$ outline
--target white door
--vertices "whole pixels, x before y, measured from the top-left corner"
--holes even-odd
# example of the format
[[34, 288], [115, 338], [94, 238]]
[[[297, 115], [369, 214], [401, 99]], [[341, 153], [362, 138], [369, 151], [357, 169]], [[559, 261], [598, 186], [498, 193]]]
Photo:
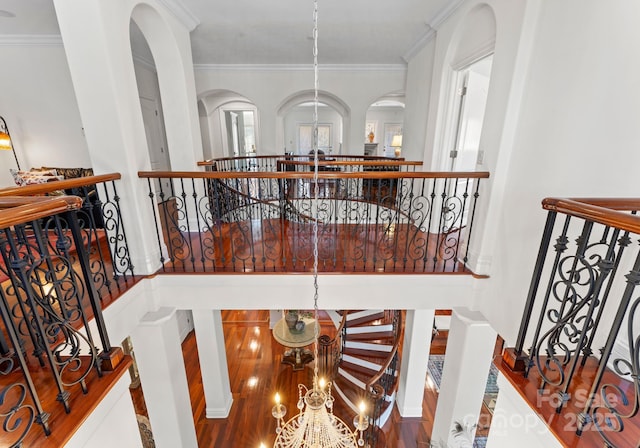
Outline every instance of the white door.
[[458, 122], [456, 128], [456, 136], [454, 150], [450, 152], [452, 171], [475, 171], [478, 163], [479, 147], [490, 79], [485, 75], [469, 69], [463, 75], [464, 84], [460, 89], [460, 109]]
[[[163, 123], [160, 118], [156, 101], [148, 98], [140, 97], [141, 106], [144, 125], [152, 171], [170, 171], [170, 163]], [[162, 190], [165, 194], [165, 198], [170, 195], [170, 184], [169, 179], [162, 179]], [[156, 193], [160, 192], [160, 185], [156, 180]], [[159, 203], [162, 199], [158, 194], [156, 197]]]
[[[480, 142], [489, 88], [492, 59], [491, 55], [469, 66], [458, 73], [459, 84], [456, 92], [458, 96], [458, 109], [456, 114], [457, 120], [453, 124], [454, 133], [453, 148], [448, 152], [449, 160], [447, 168], [451, 171], [464, 172], [476, 171], [477, 165], [481, 164], [484, 154], [480, 146]], [[457, 181], [447, 181], [446, 197], [442, 205], [442, 226], [445, 230], [460, 229], [467, 225], [473, 194], [477, 184], [474, 180], [464, 178]]]

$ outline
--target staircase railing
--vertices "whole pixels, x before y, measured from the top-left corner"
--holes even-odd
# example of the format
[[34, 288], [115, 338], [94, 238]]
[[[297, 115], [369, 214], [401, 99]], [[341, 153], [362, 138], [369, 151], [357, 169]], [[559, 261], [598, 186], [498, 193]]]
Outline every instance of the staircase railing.
[[326, 334], [321, 335], [319, 338], [319, 374], [325, 378], [334, 378], [336, 375], [342, 355], [343, 342], [344, 338], [344, 334], [346, 327], [347, 312], [343, 312], [341, 321], [334, 336], [332, 337]]
[[[640, 249], [631, 242], [640, 236], [640, 217], [635, 215], [640, 208], [640, 199], [564, 199], [548, 198], [543, 201], [543, 208], [548, 211], [544, 230], [515, 347], [504, 352], [503, 358], [514, 371], [522, 371], [526, 377], [537, 378], [539, 393], [538, 408], [577, 414], [575, 431], [582, 436], [586, 430], [595, 430], [609, 447], [629, 446], [623, 431], [634, 422], [638, 425], [637, 415], [640, 404], [640, 390], [637, 380], [640, 376], [640, 331], [637, 327], [640, 299], [636, 288], [640, 283]], [[589, 369], [594, 372], [590, 377], [583, 376]]]
[[[311, 217], [315, 204], [312, 195], [313, 172], [140, 172], [139, 176], [148, 180], [150, 202], [159, 228], [157, 238], [164, 272], [223, 272], [236, 271], [307, 272], [311, 270]], [[318, 203], [320, 225], [319, 270], [353, 272], [458, 272], [468, 270], [469, 252], [482, 179], [490, 175], [485, 172], [408, 172], [392, 171], [362, 172], [323, 172], [318, 173], [320, 196]], [[168, 180], [154, 185], [153, 179]]]
[[40, 425], [44, 434], [49, 436], [51, 428], [49, 419], [53, 400], [58, 401], [67, 414], [71, 409], [71, 395], [77, 392], [88, 393], [88, 379], [94, 374], [101, 376], [106, 371], [115, 369], [123, 359], [122, 350], [111, 345], [102, 314], [102, 309], [91, 266], [90, 254], [86, 250], [86, 235], [81, 227], [82, 199], [74, 196], [50, 197], [4, 197], [0, 198], [0, 275], [4, 276], [0, 290], [0, 397], [2, 397], [0, 446], [21, 447], [27, 438], [36, 436], [30, 431], [34, 425]]
[[370, 419], [372, 423], [365, 436], [368, 444], [373, 447], [377, 446], [379, 434], [379, 430], [381, 426], [380, 421], [384, 402], [393, 398], [398, 386], [398, 376], [399, 348], [401, 339], [402, 325], [401, 311], [397, 310], [385, 310], [385, 314], [390, 315], [392, 324], [394, 342], [391, 350], [385, 361], [380, 368], [366, 383], [365, 389], [369, 395], [372, 411], [370, 415]]
[[[115, 182], [122, 176], [118, 173], [95, 176], [89, 176], [46, 183], [0, 189], [0, 199], [15, 196], [25, 197], [34, 196], [62, 197], [72, 195], [82, 198], [82, 205], [76, 212], [84, 248], [91, 258], [90, 268], [93, 282], [101, 299], [119, 292], [133, 280], [134, 270], [130, 255], [128, 243], [120, 207], [120, 199]], [[4, 274], [0, 268], [0, 277]]]

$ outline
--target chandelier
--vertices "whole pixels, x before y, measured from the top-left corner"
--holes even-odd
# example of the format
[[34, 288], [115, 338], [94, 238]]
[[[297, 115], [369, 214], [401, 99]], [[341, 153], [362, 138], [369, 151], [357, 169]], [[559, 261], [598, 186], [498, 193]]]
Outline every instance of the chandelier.
[[353, 418], [355, 430], [351, 430], [347, 424], [333, 413], [334, 398], [331, 393], [331, 382], [326, 382], [318, 376], [318, 341], [319, 337], [318, 294], [318, 201], [319, 194], [318, 177], [318, 94], [319, 87], [318, 78], [318, 0], [314, 0], [313, 25], [314, 90], [313, 135], [314, 172], [313, 181], [314, 185], [313, 254], [314, 312], [314, 357], [315, 361], [313, 380], [313, 386], [309, 388], [303, 384], [298, 384], [298, 399], [297, 406], [299, 413], [288, 421], [283, 420], [288, 410], [280, 401], [279, 393], [275, 398], [276, 403], [272, 409], [272, 416], [277, 420], [276, 437], [273, 448], [353, 448], [365, 446], [363, 432], [369, 427], [369, 420], [365, 413], [364, 403], [360, 403], [360, 413]]

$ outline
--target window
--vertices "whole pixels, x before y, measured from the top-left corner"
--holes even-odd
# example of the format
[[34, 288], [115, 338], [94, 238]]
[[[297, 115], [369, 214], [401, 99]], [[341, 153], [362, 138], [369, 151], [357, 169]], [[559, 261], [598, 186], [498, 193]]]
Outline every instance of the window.
[[[298, 127], [298, 149], [300, 154], [307, 154], [312, 151], [313, 141], [313, 124], [300, 124]], [[332, 149], [331, 140], [331, 124], [318, 124], [318, 149], [323, 150], [326, 154]]]

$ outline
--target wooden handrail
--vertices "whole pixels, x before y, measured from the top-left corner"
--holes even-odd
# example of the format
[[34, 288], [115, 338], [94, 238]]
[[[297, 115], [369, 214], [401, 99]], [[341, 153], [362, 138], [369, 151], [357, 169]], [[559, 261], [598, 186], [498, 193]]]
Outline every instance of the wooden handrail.
[[[401, 331], [402, 324], [399, 322], [395, 331], [394, 340], [395, 338], [394, 344], [391, 351], [390, 351], [385, 363], [381, 366], [376, 374], [367, 381], [366, 386], [366, 391], [370, 390], [372, 386], [378, 382], [389, 368], [391, 363], [397, 352], [399, 348]], [[398, 310], [393, 312], [399, 312]]]
[[82, 205], [82, 199], [76, 196], [50, 197], [15, 197], [4, 197], [0, 199], [0, 229], [33, 221], [38, 219], [71, 210], [79, 209]]
[[322, 344], [323, 345], [329, 346], [334, 344], [337, 339], [342, 336], [342, 331], [346, 323], [348, 312], [344, 311], [342, 317], [341, 322], [333, 338], [332, 338], [328, 341], [327, 342]]
[[[293, 179], [314, 179], [314, 172], [200, 172], [172, 171], [139, 171], [137, 175], [141, 178], [169, 178], [173, 179], [186, 178], [219, 179], [252, 178]], [[454, 179], [459, 178], [489, 178], [490, 172], [408, 172], [386, 171], [362, 172], [335, 172], [323, 171], [318, 173], [318, 179], [377, 179], [446, 178]]]
[[15, 196], [27, 196], [47, 194], [55, 191], [82, 187], [94, 185], [100, 183], [122, 179], [120, 173], [110, 173], [101, 175], [81, 177], [77, 178], [60, 180], [41, 184], [26, 185], [26, 186], [11, 187], [0, 189], [0, 197]]
[[583, 198], [567, 199], [559, 198], [545, 198], [542, 202], [543, 209], [569, 215], [638, 234], [640, 234], [640, 216], [628, 214], [622, 211], [627, 211], [640, 210], [640, 199], [611, 198], [613, 199]]

